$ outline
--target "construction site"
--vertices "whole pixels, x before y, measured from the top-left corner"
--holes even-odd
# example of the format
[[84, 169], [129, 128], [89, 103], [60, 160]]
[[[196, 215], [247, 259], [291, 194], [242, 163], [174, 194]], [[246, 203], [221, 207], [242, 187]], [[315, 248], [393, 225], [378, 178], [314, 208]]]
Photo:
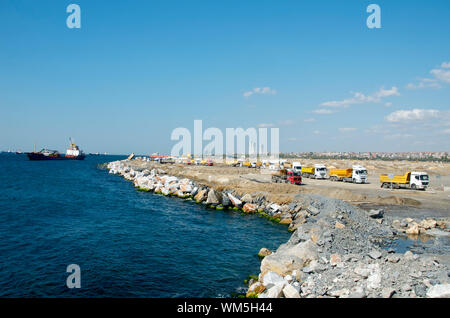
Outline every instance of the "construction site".
[[160, 163], [168, 173], [193, 179], [204, 184], [220, 189], [231, 188], [242, 194], [258, 192], [271, 198], [271, 200], [280, 204], [287, 204], [299, 193], [314, 193], [349, 202], [356, 205], [370, 205], [391, 206], [396, 212], [400, 206], [411, 207], [413, 211], [422, 211], [431, 215], [446, 216], [450, 205], [450, 163], [434, 162], [390, 161], [368, 160], [363, 161], [323, 159], [304, 159], [300, 162], [296, 159], [270, 160], [263, 161], [229, 160], [222, 163], [212, 159], [168, 158], [157, 160], [153, 157], [139, 157], [143, 163], [148, 162], [155, 162]]

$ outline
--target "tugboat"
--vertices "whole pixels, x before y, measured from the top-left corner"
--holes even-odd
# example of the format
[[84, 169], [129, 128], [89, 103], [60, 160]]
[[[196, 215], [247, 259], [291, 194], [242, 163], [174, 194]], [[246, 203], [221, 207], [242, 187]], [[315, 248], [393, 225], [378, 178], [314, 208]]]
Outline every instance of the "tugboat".
[[79, 148], [70, 138], [70, 147], [66, 151], [66, 155], [61, 155], [58, 151], [54, 150], [44, 149], [38, 152], [34, 151], [35, 152], [27, 152], [26, 154], [30, 160], [85, 160], [85, 155], [83, 151], [79, 149]]

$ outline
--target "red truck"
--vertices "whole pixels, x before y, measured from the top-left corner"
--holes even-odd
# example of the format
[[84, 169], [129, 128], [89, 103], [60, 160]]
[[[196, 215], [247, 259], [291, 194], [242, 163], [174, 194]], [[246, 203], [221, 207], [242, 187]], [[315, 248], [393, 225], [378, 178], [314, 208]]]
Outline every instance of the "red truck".
[[290, 170], [282, 170], [278, 172], [280, 173], [274, 174], [272, 176], [272, 182], [277, 183], [288, 183], [292, 184], [301, 185], [302, 181], [301, 173]]

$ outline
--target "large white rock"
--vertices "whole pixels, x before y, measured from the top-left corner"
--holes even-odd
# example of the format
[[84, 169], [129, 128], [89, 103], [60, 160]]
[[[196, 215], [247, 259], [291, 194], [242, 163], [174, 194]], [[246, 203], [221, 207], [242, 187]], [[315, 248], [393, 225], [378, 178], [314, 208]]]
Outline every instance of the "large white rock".
[[267, 286], [272, 285], [282, 285], [286, 284], [286, 282], [282, 276], [274, 272], [269, 272], [265, 274], [263, 278], [263, 285], [267, 287]]
[[282, 296], [283, 292], [283, 286], [279, 285], [274, 285], [268, 289], [266, 295], [267, 298], [279, 298]]
[[282, 208], [277, 204], [274, 203], [270, 205], [270, 207], [272, 211], [272, 212], [276, 212], [280, 210]]
[[430, 298], [450, 298], [450, 284], [446, 283], [448, 284], [440, 284], [432, 286], [427, 292], [427, 297]]
[[292, 286], [293, 285], [288, 284], [282, 289], [285, 298], [300, 298], [300, 295], [297, 289]]
[[369, 264], [370, 274], [367, 279], [367, 288], [372, 289], [376, 289], [380, 287], [382, 278], [381, 273], [379, 266], [379, 264], [371, 264], [370, 266]]
[[174, 176], [169, 176], [165, 178], [165, 184], [168, 185], [173, 182], [177, 182], [178, 180], [178, 178]]
[[232, 194], [228, 193], [228, 197], [232, 203], [235, 207], [241, 207], [242, 205], [242, 201], [233, 196]]
[[317, 251], [317, 245], [310, 240], [302, 242], [293, 247], [287, 246], [281, 247], [274, 253], [266, 257], [262, 260], [260, 269], [262, 273], [270, 271], [285, 276], [291, 273], [295, 270], [301, 270], [313, 260], [317, 260], [318, 256]]
[[207, 196], [207, 200], [206, 203], [209, 204], [219, 204], [220, 202], [218, 197], [219, 197], [217, 193], [214, 189], [210, 189]]

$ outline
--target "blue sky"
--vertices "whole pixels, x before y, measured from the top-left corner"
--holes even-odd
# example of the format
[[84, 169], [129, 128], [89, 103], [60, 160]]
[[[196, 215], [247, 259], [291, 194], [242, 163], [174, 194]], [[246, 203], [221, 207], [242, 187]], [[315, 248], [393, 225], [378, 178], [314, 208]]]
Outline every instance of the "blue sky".
[[[171, 131], [177, 127], [193, 128], [194, 119], [202, 119], [204, 127], [280, 127], [280, 151], [450, 151], [450, 1], [378, 1], [277, 1], [273, 0], [157, 1], [16, 1], [2, 0], [0, 4], [0, 149], [32, 150], [34, 144], [64, 150], [71, 136], [88, 152], [130, 153], [169, 152], [175, 142], [170, 140]], [[382, 29], [370, 29], [366, 27], [367, 5], [375, 3], [381, 7]], [[66, 8], [71, 2], [81, 6], [82, 29], [68, 29]]]

